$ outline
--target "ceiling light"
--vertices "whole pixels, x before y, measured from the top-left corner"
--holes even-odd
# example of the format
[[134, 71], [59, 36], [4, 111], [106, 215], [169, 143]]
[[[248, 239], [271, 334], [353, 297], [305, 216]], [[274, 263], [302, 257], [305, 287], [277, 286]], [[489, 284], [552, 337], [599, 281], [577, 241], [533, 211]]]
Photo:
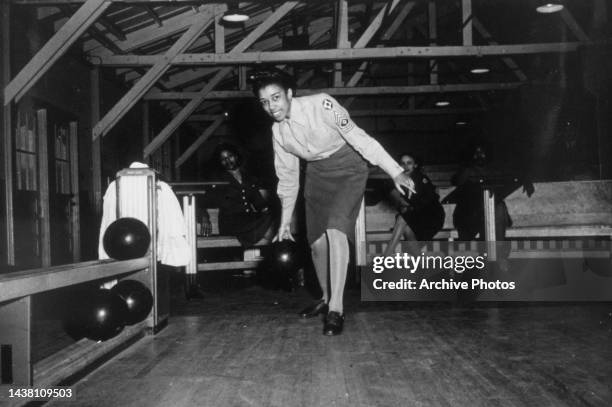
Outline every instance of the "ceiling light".
[[490, 69], [486, 68], [474, 68], [470, 70], [471, 73], [476, 74], [482, 74], [489, 73], [490, 71]]
[[231, 23], [240, 23], [249, 20], [249, 16], [240, 10], [239, 6], [238, 1], [233, 1], [228, 3], [228, 10], [224, 14], [222, 18], [223, 21]]
[[464, 121], [457, 121], [456, 124], [458, 126], [464, 126], [468, 123]]
[[539, 13], [545, 14], [549, 14], [561, 11], [565, 7], [561, 4], [555, 3], [547, 3], [537, 7], [536, 10]]
[[449, 106], [450, 104], [450, 102], [445, 100], [441, 100], [443, 101], [439, 101], [435, 103], [436, 106], [441, 107]]

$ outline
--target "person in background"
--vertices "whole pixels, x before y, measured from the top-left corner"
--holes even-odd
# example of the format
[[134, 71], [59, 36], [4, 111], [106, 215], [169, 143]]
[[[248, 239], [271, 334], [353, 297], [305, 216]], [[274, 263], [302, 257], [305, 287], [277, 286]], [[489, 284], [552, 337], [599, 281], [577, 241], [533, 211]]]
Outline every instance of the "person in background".
[[[216, 148], [213, 156], [221, 170], [215, 180], [228, 182], [228, 184], [218, 189], [217, 195], [213, 198], [215, 205], [219, 207], [219, 234], [235, 236], [244, 248], [250, 248], [259, 242], [266, 243], [271, 241], [276, 231], [276, 226], [272, 200], [270, 194], [260, 181], [246, 173], [242, 167], [242, 156], [234, 145], [227, 143], [221, 143]], [[211, 233], [212, 227], [208, 213], [205, 209], [202, 216], [203, 235], [207, 236]]]
[[281, 221], [276, 238], [294, 240], [291, 231], [291, 221], [299, 189], [300, 158], [307, 161], [304, 188], [307, 234], [317, 275], [324, 297], [299, 313], [303, 317], [313, 317], [320, 314], [326, 314], [323, 330], [324, 335], [337, 335], [342, 332], [344, 322], [343, 299], [349, 256], [348, 240], [353, 238], [356, 219], [364, 193], [369, 172], [366, 160], [381, 167], [393, 180], [398, 189], [414, 190], [413, 182], [377, 141], [371, 137], [351, 120], [348, 112], [332, 97], [324, 93], [301, 97], [294, 96], [295, 88], [293, 78], [284, 72], [274, 68], [257, 70], [250, 75], [253, 91], [263, 109], [273, 121], [272, 127], [275, 168], [279, 180], [278, 193], [282, 203]]
[[[470, 150], [468, 163], [453, 176], [451, 182], [456, 188], [454, 193], [456, 205], [453, 215], [453, 223], [458, 233], [458, 240], [463, 241], [481, 240], [485, 240], [485, 227], [484, 204], [481, 180], [488, 182], [494, 182], [499, 185], [492, 189], [495, 191], [495, 227], [496, 241], [504, 241], [506, 236], [506, 230], [513, 224], [504, 199], [508, 190], [513, 190], [515, 183], [509, 178], [510, 169], [503, 171], [492, 166], [485, 147], [482, 143], [475, 143]], [[529, 181], [516, 179], [523, 184], [523, 191], [530, 197], [534, 191], [534, 185]], [[507, 259], [509, 252], [506, 248], [500, 257], [500, 265], [502, 269], [507, 269]]]
[[399, 162], [405, 173], [414, 181], [416, 193], [409, 198], [399, 193], [396, 189], [392, 188], [390, 192], [390, 199], [398, 211], [391, 238], [383, 255], [390, 256], [395, 250], [401, 238], [405, 239], [408, 253], [417, 256], [421, 254], [421, 246], [419, 242], [430, 241], [444, 226], [445, 212], [440, 202], [435, 186], [423, 171], [414, 154], [410, 153], [402, 153]]

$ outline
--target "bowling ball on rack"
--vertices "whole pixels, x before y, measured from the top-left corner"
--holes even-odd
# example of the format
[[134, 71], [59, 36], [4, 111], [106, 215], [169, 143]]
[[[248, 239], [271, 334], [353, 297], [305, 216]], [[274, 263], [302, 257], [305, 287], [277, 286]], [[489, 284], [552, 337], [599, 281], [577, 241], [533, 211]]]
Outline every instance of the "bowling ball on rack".
[[125, 302], [127, 309], [124, 321], [126, 325], [132, 325], [142, 321], [148, 316], [153, 306], [153, 297], [149, 289], [142, 283], [137, 280], [122, 280], [111, 289], [112, 292], [116, 294]]
[[151, 236], [148, 228], [144, 223], [137, 219], [128, 217], [118, 219], [109, 225], [104, 234], [103, 239], [103, 247], [109, 257], [118, 260], [125, 260], [137, 258], [145, 256], [149, 248], [151, 241]]
[[69, 333], [78, 333], [78, 336], [97, 341], [104, 341], [112, 338], [119, 334], [123, 329], [125, 325], [125, 316], [127, 313], [127, 306], [121, 297], [107, 289], [100, 289], [96, 290], [88, 290], [79, 296], [79, 302], [75, 304], [75, 308], [72, 312], [66, 324]]

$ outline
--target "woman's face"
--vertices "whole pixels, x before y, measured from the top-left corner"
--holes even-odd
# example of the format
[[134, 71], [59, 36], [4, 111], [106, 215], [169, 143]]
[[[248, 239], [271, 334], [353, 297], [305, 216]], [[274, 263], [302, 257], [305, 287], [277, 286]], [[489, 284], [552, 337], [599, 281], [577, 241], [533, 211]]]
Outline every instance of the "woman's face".
[[225, 170], [232, 171], [238, 169], [238, 157], [232, 151], [228, 150], [222, 150], [219, 155], [220, 164]]
[[400, 164], [404, 169], [405, 172], [409, 175], [413, 172], [417, 165], [415, 162], [414, 158], [408, 155], [402, 155], [400, 159]]
[[477, 146], [475, 149], [472, 157], [475, 164], [479, 166], [484, 166], [486, 162], [487, 158], [485, 149], [481, 146]]
[[275, 121], [279, 122], [283, 120], [289, 115], [292, 97], [292, 90], [290, 89], [286, 90], [277, 84], [271, 84], [259, 89], [259, 100], [265, 112]]

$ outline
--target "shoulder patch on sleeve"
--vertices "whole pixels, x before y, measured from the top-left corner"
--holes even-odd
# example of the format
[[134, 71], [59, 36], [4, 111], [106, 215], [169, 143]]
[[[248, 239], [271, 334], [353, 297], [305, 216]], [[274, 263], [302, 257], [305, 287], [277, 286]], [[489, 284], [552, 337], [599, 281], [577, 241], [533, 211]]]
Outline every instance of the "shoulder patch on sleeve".
[[331, 110], [333, 108], [333, 104], [332, 101], [326, 98], [324, 98], [322, 104], [323, 108], [327, 110]]
[[344, 114], [338, 112], [334, 110], [333, 112], [335, 120], [336, 123], [340, 130], [344, 132], [348, 132], [353, 129], [354, 125], [354, 124], [350, 118]]
[[424, 184], [426, 184], [430, 181], [425, 177], [423, 177], [422, 182]]

